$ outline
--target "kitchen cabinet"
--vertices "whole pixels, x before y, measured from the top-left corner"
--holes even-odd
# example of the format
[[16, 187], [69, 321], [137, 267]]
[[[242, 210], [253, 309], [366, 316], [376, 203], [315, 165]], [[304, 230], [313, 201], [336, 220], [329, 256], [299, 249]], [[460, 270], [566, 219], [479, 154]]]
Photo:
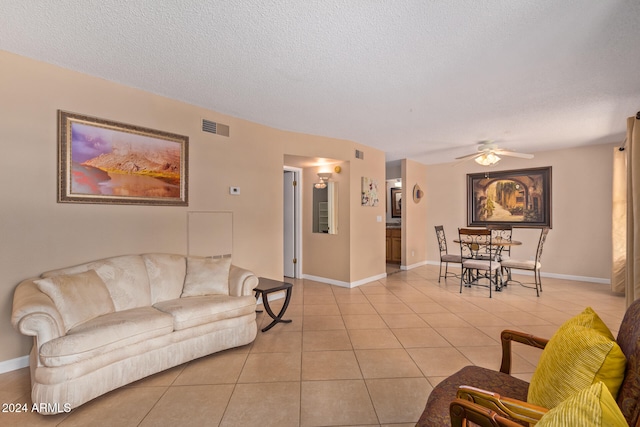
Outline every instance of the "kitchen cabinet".
[[393, 263], [401, 263], [401, 252], [402, 248], [401, 235], [401, 228], [386, 228], [386, 262]]

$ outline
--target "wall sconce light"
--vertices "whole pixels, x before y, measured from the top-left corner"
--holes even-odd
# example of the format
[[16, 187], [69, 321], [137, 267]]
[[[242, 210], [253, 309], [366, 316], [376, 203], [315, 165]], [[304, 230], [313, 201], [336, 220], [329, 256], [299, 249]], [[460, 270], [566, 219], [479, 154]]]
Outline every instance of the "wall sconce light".
[[319, 181], [318, 183], [314, 184], [314, 187], [318, 189], [323, 189], [327, 187], [327, 182], [332, 175], [331, 173], [318, 173]]

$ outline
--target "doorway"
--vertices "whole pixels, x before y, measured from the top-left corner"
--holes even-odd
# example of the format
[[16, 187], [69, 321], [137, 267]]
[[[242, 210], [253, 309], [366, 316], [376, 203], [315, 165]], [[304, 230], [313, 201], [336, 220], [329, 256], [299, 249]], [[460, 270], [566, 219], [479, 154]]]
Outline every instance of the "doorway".
[[285, 166], [283, 176], [283, 271], [285, 277], [296, 278], [301, 278], [301, 246], [301, 207], [300, 186], [301, 169]]

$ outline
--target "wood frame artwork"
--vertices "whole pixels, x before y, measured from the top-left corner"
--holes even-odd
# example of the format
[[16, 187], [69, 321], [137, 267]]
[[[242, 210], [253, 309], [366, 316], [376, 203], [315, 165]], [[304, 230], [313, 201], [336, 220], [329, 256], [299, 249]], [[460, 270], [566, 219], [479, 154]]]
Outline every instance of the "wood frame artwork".
[[551, 167], [536, 168], [471, 174], [467, 174], [467, 226], [483, 226], [495, 224], [510, 225], [516, 227], [551, 227]]
[[402, 188], [391, 188], [390, 192], [391, 202], [391, 218], [401, 218], [402, 214]]

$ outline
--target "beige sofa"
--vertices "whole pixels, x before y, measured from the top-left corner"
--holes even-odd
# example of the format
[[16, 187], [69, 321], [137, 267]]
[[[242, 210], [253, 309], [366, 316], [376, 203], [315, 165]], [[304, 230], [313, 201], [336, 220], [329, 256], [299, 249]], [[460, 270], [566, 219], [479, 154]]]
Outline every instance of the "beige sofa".
[[33, 402], [46, 407], [49, 414], [67, 411], [107, 392], [150, 375], [212, 353], [250, 343], [255, 339], [257, 330], [253, 289], [258, 283], [257, 277], [247, 270], [231, 265], [231, 258], [202, 258], [168, 254], [145, 254], [120, 256], [44, 273], [39, 277], [21, 282], [16, 289], [13, 303], [12, 324], [22, 334], [34, 337], [34, 345], [30, 355], [30, 364]]

